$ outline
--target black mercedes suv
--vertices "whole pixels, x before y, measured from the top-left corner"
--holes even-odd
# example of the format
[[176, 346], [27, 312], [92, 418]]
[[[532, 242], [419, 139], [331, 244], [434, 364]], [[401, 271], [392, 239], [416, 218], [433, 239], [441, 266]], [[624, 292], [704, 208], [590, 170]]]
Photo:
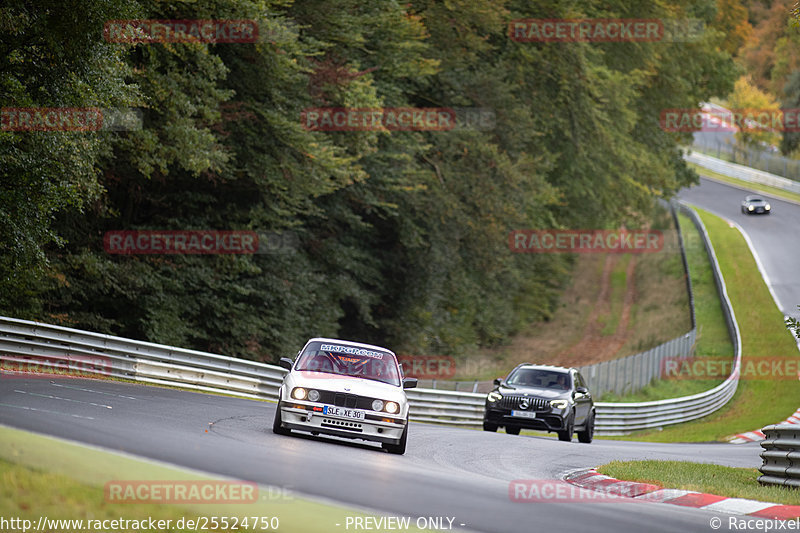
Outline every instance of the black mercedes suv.
[[494, 388], [486, 398], [483, 426], [484, 431], [497, 431], [498, 427], [504, 426], [507, 433], [517, 435], [521, 429], [543, 430], [557, 433], [560, 441], [571, 441], [573, 433], [577, 432], [579, 442], [589, 443], [593, 440], [595, 417], [595, 409], [591, 394], [577, 369], [525, 363], [513, 369], [505, 379], [496, 378]]

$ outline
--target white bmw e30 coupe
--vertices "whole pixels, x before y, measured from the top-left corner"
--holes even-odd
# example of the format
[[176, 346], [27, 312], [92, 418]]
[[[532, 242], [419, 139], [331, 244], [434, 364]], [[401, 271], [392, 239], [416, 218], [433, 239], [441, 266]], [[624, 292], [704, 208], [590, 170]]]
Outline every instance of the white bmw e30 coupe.
[[391, 454], [405, 454], [408, 431], [408, 402], [404, 389], [416, 387], [416, 378], [403, 378], [402, 369], [392, 351], [378, 346], [330, 338], [311, 338], [305, 345], [294, 362], [288, 358], [281, 358], [279, 365], [289, 371], [280, 388], [273, 428], [275, 434], [288, 435], [293, 430], [378, 442]]

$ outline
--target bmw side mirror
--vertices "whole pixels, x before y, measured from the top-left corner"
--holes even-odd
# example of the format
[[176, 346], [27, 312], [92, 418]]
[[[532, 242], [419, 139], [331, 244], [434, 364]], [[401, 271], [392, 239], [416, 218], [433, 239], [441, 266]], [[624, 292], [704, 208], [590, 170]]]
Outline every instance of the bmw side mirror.
[[279, 366], [286, 369], [291, 371], [293, 365], [293, 361], [289, 358], [287, 357], [283, 357], [279, 359]]
[[404, 378], [402, 382], [402, 388], [405, 389], [416, 388], [418, 384], [418, 379], [409, 377], [408, 378]]
[[589, 392], [587, 388], [582, 386], [578, 386], [575, 390], [576, 394], [581, 394], [585, 395], [589, 393]]

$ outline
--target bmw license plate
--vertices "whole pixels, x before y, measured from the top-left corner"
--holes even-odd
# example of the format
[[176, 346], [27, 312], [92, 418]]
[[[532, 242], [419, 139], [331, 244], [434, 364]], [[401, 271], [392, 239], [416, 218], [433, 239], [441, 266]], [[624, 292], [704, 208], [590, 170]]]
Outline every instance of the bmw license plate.
[[331, 406], [324, 406], [323, 410], [323, 414], [359, 420], [363, 420], [365, 417], [364, 411], [339, 407]]
[[512, 410], [512, 412], [511, 413], [513, 417], [528, 418], [536, 418], [536, 414], [535, 412], [527, 411]]

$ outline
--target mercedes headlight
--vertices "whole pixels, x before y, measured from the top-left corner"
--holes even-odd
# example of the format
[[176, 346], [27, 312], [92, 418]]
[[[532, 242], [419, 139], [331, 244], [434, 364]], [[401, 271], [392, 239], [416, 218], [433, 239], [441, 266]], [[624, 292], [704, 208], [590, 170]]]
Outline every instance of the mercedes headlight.
[[751, 205], [748, 206], [748, 211], [753, 211], [754, 209], [755, 208]]
[[558, 400], [552, 400], [550, 403], [551, 407], [558, 409], [563, 409], [567, 407], [569, 403], [568, 400], [560, 399], [556, 399]]
[[384, 409], [387, 413], [391, 414], [395, 414], [399, 412], [400, 408], [399, 404], [398, 403], [390, 401], [385, 403]]
[[766, 204], [765, 206], [765, 210], [770, 210], [771, 208], [770, 204]]
[[501, 393], [496, 392], [492, 392], [488, 394], [487, 398], [489, 402], [494, 402], [499, 401], [502, 397]]
[[301, 400], [305, 399], [307, 395], [307, 390], [301, 387], [297, 387], [292, 390], [291, 396], [295, 399], [300, 400]]

